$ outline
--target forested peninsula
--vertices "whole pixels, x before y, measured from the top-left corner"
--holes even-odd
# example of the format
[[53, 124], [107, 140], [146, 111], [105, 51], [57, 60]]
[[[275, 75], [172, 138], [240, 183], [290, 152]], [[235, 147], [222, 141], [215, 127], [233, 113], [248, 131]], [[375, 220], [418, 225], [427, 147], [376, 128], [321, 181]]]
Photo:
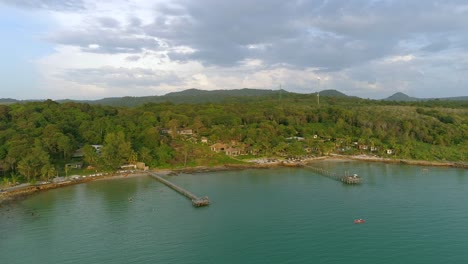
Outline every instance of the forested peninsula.
[[403, 159], [464, 162], [468, 162], [468, 101], [444, 101], [440, 100], [407, 102], [362, 99], [353, 97], [285, 93], [279, 92], [260, 95], [218, 97], [218, 101], [183, 103], [166, 102], [135, 104], [131, 107], [74, 102], [58, 102], [50, 100], [0, 105], [0, 176], [4, 184], [20, 181], [48, 180], [58, 175], [65, 176], [118, 170], [122, 165], [143, 164], [152, 168], [175, 168], [243, 163], [247, 159], [273, 157], [281, 159], [324, 156], [333, 154], [348, 155], [366, 155], [394, 159]]

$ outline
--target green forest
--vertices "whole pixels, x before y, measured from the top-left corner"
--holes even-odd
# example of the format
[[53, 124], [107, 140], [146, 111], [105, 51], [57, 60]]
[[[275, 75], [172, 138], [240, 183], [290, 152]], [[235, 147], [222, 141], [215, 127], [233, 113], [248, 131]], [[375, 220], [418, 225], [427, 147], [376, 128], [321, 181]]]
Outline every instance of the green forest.
[[345, 155], [363, 154], [388, 158], [398, 158], [437, 161], [457, 161], [466, 162], [468, 158], [468, 110], [467, 101], [443, 101], [399, 102], [372, 100], [348, 97], [331, 97], [321, 96], [319, 102], [315, 94], [280, 94], [260, 96], [223, 98], [220, 102], [188, 103], [147, 103], [131, 107], [108, 106], [73, 102], [56, 102], [51, 100], [0, 105], [0, 175], [5, 181], [14, 180], [33, 181], [74, 173], [84, 174], [99, 171], [116, 171], [122, 165], [143, 162], [151, 168], [176, 168], [194, 166], [212, 166], [230, 163], [241, 163], [243, 159], [259, 157], [297, 157], [329, 155], [335, 153]]

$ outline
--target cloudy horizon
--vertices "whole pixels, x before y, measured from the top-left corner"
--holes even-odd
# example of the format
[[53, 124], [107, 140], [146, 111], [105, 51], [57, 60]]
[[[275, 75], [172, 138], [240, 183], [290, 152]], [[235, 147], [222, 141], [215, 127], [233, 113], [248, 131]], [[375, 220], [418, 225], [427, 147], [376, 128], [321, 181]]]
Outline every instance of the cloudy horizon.
[[283, 1], [279, 0], [235, 1], [200, 0], [120, 0], [99, 2], [87, 0], [0, 0], [0, 27], [3, 40], [0, 45], [3, 59], [0, 64], [1, 88], [0, 98], [31, 99], [98, 99], [106, 97], [161, 95], [193, 88], [206, 90], [251, 88], [258, 89], [284, 89], [292, 92], [309, 93], [327, 89], [335, 89], [352, 96], [381, 99], [398, 92], [421, 98], [467, 96], [468, 66], [468, 3], [460, 0], [433, 1], [413, 0], [357, 0], [349, 1], [327, 0], [305, 0]]

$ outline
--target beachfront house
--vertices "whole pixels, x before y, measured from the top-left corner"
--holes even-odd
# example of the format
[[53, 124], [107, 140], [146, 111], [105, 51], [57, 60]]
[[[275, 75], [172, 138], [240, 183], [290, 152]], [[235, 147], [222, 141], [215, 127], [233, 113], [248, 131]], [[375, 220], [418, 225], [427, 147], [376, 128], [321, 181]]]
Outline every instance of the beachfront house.
[[137, 166], [134, 164], [126, 164], [121, 166], [120, 165], [120, 169], [127, 170], [137, 169]]
[[83, 162], [73, 162], [71, 163], [67, 163], [66, 165], [67, 169], [81, 169], [83, 165]]
[[231, 141], [231, 144], [217, 143], [214, 144], [210, 146], [211, 151], [213, 151], [219, 153], [223, 152], [224, 153], [229, 156], [237, 156], [245, 154], [247, 146], [246, 145], [241, 143], [237, 143], [236, 141]]
[[368, 150], [369, 148], [369, 146], [367, 145], [361, 144], [357, 147], [361, 150]]
[[225, 150], [225, 154], [229, 156], [239, 156], [241, 154], [241, 150], [238, 148], [230, 147]]
[[218, 153], [224, 151], [226, 150], [224, 149], [228, 149], [227, 148], [226, 144], [220, 143], [216, 143], [212, 145], [211, 144], [210, 149], [213, 151]]
[[136, 169], [146, 171], [149, 169], [149, 166], [146, 166], [144, 162], [136, 162]]

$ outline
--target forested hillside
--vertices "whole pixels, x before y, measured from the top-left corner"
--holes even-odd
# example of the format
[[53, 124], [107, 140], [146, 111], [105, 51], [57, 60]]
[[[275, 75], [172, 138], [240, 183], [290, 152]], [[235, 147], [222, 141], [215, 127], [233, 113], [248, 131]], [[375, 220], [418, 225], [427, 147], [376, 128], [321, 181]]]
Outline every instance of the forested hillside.
[[[90, 166], [95, 170], [116, 170], [120, 165], [140, 161], [152, 167], [171, 167], [201, 165], [213, 165], [236, 161], [228, 156], [282, 156], [327, 155], [331, 153], [376, 155], [386, 157], [433, 160], [468, 161], [468, 108], [466, 102], [420, 102], [402, 103], [368, 100], [346, 97], [341, 98], [321, 96], [319, 106], [316, 95], [284, 95], [253, 97], [249, 100], [233, 97], [217, 103], [184, 104], [162, 103], [150, 103], [134, 108], [124, 108], [68, 102], [61, 104], [50, 100], [20, 104], [0, 105], [0, 168], [3, 176], [22, 176], [28, 180], [68, 173], [66, 163], [83, 162], [83, 168]], [[96, 150], [96, 145], [102, 145], [102, 149]]]
[[192, 104], [197, 103], [218, 103], [225, 99], [234, 98], [240, 98], [249, 99], [268, 96], [277, 96], [280, 94], [290, 94], [287, 91], [255, 89], [246, 89], [222, 90], [214, 90], [206, 91], [208, 90], [190, 89], [178, 92], [169, 93], [161, 96], [127, 97], [106, 98], [93, 101], [82, 101], [82, 103], [97, 104], [103, 105], [131, 107], [138, 106], [148, 103], [159, 103], [170, 102], [178, 104], [184, 103], [188, 103]]

